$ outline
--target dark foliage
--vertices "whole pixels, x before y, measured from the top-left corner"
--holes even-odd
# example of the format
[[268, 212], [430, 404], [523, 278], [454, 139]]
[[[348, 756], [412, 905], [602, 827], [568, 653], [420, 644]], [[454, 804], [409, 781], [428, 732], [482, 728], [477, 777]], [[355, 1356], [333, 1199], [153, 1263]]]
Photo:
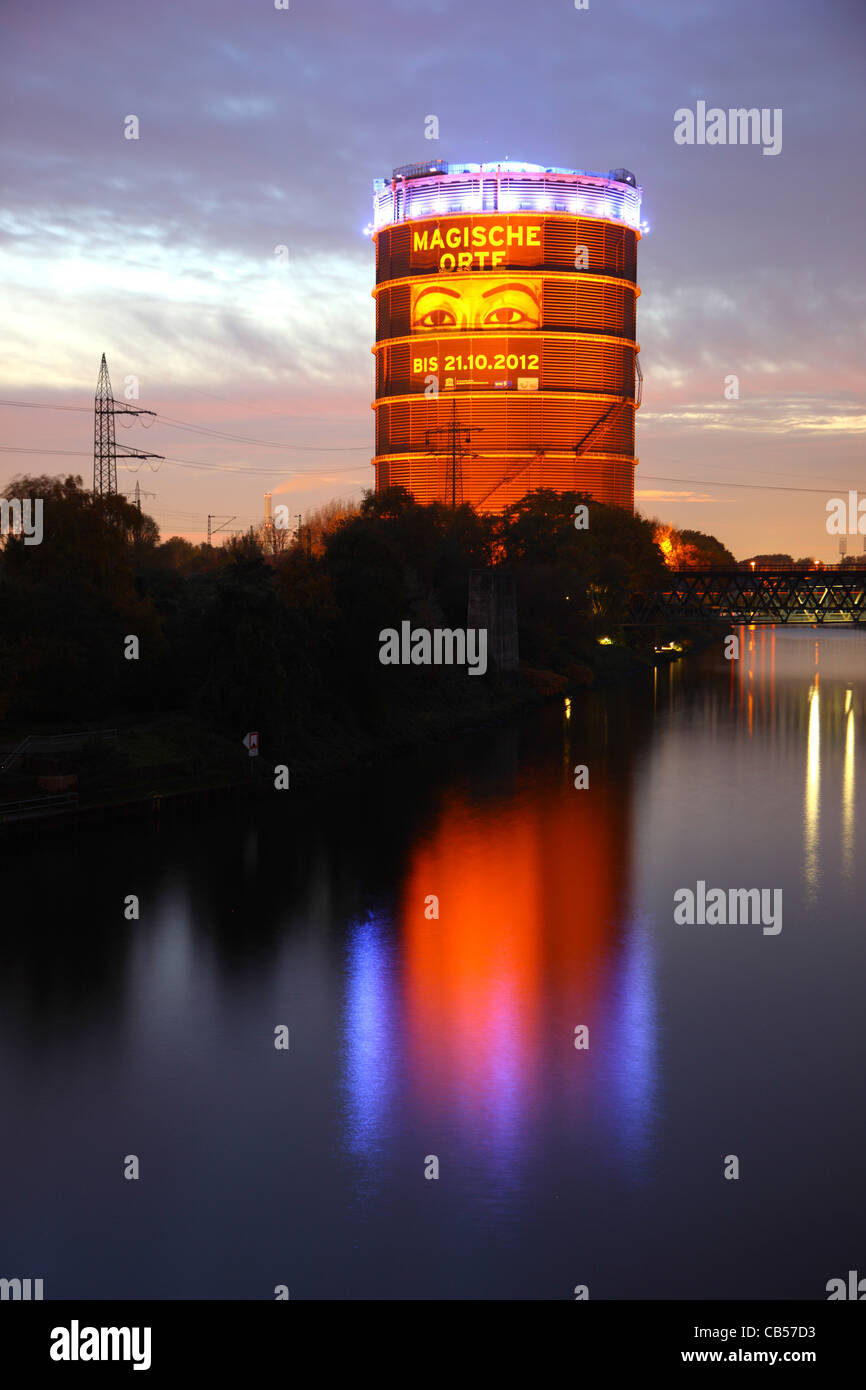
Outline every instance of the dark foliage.
[[[173, 538], [161, 543], [155, 523], [120, 498], [98, 499], [82, 488], [81, 479], [16, 478], [5, 495], [44, 499], [44, 538], [38, 546], [8, 535], [0, 551], [0, 715], [23, 727], [131, 717], [141, 712], [191, 714], [232, 739], [255, 727], [273, 747], [330, 724], [364, 732], [414, 701], [425, 701], [466, 675], [453, 670], [382, 667], [379, 632], [408, 620], [423, 627], [465, 627], [470, 571], [505, 564], [516, 575], [522, 656], [531, 663], [563, 671], [593, 648], [599, 636], [617, 634], [633, 593], [653, 586], [664, 572], [650, 522], [580, 495], [538, 490], [493, 519], [479, 516], [470, 506], [420, 505], [401, 487], [366, 496], [359, 514], [339, 522], [312, 554], [298, 544], [266, 557], [252, 534], [215, 549]], [[123, 652], [129, 635], [139, 638], [140, 660], [126, 660]], [[588, 508], [588, 527], [575, 527], [576, 508]]]

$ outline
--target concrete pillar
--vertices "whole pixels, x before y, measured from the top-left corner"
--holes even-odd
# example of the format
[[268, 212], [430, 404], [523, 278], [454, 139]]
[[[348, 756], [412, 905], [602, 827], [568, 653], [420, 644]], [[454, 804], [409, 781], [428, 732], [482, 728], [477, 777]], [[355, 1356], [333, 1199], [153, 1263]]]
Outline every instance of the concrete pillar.
[[472, 628], [487, 628], [488, 657], [500, 675], [516, 673], [519, 668], [518, 622], [514, 576], [512, 572], [499, 568], [470, 571], [469, 581], [468, 612], [467, 627]]

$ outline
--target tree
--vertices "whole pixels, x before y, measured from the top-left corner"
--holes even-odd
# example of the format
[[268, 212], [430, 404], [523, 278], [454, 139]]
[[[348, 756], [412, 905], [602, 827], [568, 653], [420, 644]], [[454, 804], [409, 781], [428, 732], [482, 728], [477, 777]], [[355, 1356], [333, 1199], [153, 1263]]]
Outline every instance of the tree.
[[183, 537], [172, 536], [158, 546], [155, 559], [163, 566], [179, 573], [186, 574], [191, 573], [199, 558], [201, 547], [197, 547]]
[[369, 490], [365, 493], [359, 510], [362, 518], [395, 519], [410, 509], [418, 506], [412, 493], [401, 485], [394, 485], [376, 492]]
[[664, 556], [666, 566], [675, 569], [687, 569], [736, 566], [735, 556], [715, 537], [697, 530], [688, 529], [680, 530], [656, 520], [653, 524], [655, 528], [655, 539]]
[[498, 562], [512, 565], [516, 574], [522, 651], [531, 662], [551, 666], [568, 663], [599, 635], [606, 635], [625, 619], [633, 592], [653, 586], [664, 572], [662, 557], [654, 540], [652, 523], [624, 508], [604, 504], [584, 493], [537, 489], [506, 508], [501, 516], [492, 520], [492, 547]]
[[274, 573], [259, 551], [250, 533], [227, 544], [227, 562], [216, 579], [216, 590], [206, 618], [208, 662], [198, 692], [197, 705], [229, 735], [240, 738], [251, 729], [261, 731], [263, 743], [276, 755], [281, 751], [287, 723], [288, 681], [282, 657], [281, 615], [274, 588]]
[[702, 566], [705, 561], [707, 567], [719, 567], [734, 566], [736, 562], [734, 555], [723, 543], [714, 536], [698, 530], [684, 529], [679, 532], [682, 543], [696, 551]]
[[[23, 537], [9, 536], [0, 558], [0, 666], [7, 710], [34, 718], [61, 719], [99, 716], [124, 701], [138, 709], [152, 700], [162, 643], [161, 621], [148, 596], [137, 587], [137, 568], [142, 557], [153, 552], [156, 525], [120, 496], [101, 497], [83, 489], [81, 477], [24, 476], [16, 477], [3, 492], [6, 497], [41, 499], [43, 511], [43, 535], [40, 545], [26, 546]], [[146, 665], [123, 659], [124, 640], [129, 635], [136, 636], [151, 658]]]
[[309, 553], [318, 557], [324, 554], [326, 538], [347, 521], [360, 514], [361, 504], [355, 499], [333, 499], [307, 514], [303, 527]]
[[794, 567], [795, 563], [791, 555], [783, 553], [774, 553], [770, 554], [759, 554], [739, 562], [739, 568], [771, 569], [776, 568], [789, 568]]
[[250, 529], [262, 554], [273, 557], [280, 555], [288, 550], [293, 539], [292, 534], [288, 528], [262, 522]]

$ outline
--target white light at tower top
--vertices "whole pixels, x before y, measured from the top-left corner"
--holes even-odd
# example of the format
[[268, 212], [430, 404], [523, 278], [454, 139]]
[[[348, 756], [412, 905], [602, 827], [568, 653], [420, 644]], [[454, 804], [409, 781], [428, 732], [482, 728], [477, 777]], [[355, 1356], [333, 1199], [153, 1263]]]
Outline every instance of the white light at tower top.
[[637, 230], [645, 230], [641, 218], [641, 189], [631, 171], [618, 168], [605, 173], [552, 167], [507, 160], [481, 164], [453, 164], [404, 166], [390, 179], [374, 179], [374, 230], [398, 222], [434, 216], [523, 211], [544, 213], [560, 212], [621, 222]]

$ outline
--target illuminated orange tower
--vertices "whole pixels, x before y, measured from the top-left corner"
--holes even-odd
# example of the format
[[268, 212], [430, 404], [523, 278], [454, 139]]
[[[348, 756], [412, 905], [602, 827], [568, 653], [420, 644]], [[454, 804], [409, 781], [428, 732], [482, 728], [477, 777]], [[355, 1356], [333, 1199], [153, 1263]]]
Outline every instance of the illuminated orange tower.
[[641, 191], [633, 174], [622, 168], [602, 174], [514, 163], [454, 165], [438, 160], [395, 170], [391, 179], [374, 181], [374, 220], [369, 229], [376, 246], [376, 457], [376, 489], [402, 483], [421, 501], [464, 499], [484, 512], [498, 512], [536, 487], [588, 492], [603, 502], [634, 507], [634, 415], [641, 402], [641, 376], [635, 332], [637, 243], [646, 227], [640, 220]]

